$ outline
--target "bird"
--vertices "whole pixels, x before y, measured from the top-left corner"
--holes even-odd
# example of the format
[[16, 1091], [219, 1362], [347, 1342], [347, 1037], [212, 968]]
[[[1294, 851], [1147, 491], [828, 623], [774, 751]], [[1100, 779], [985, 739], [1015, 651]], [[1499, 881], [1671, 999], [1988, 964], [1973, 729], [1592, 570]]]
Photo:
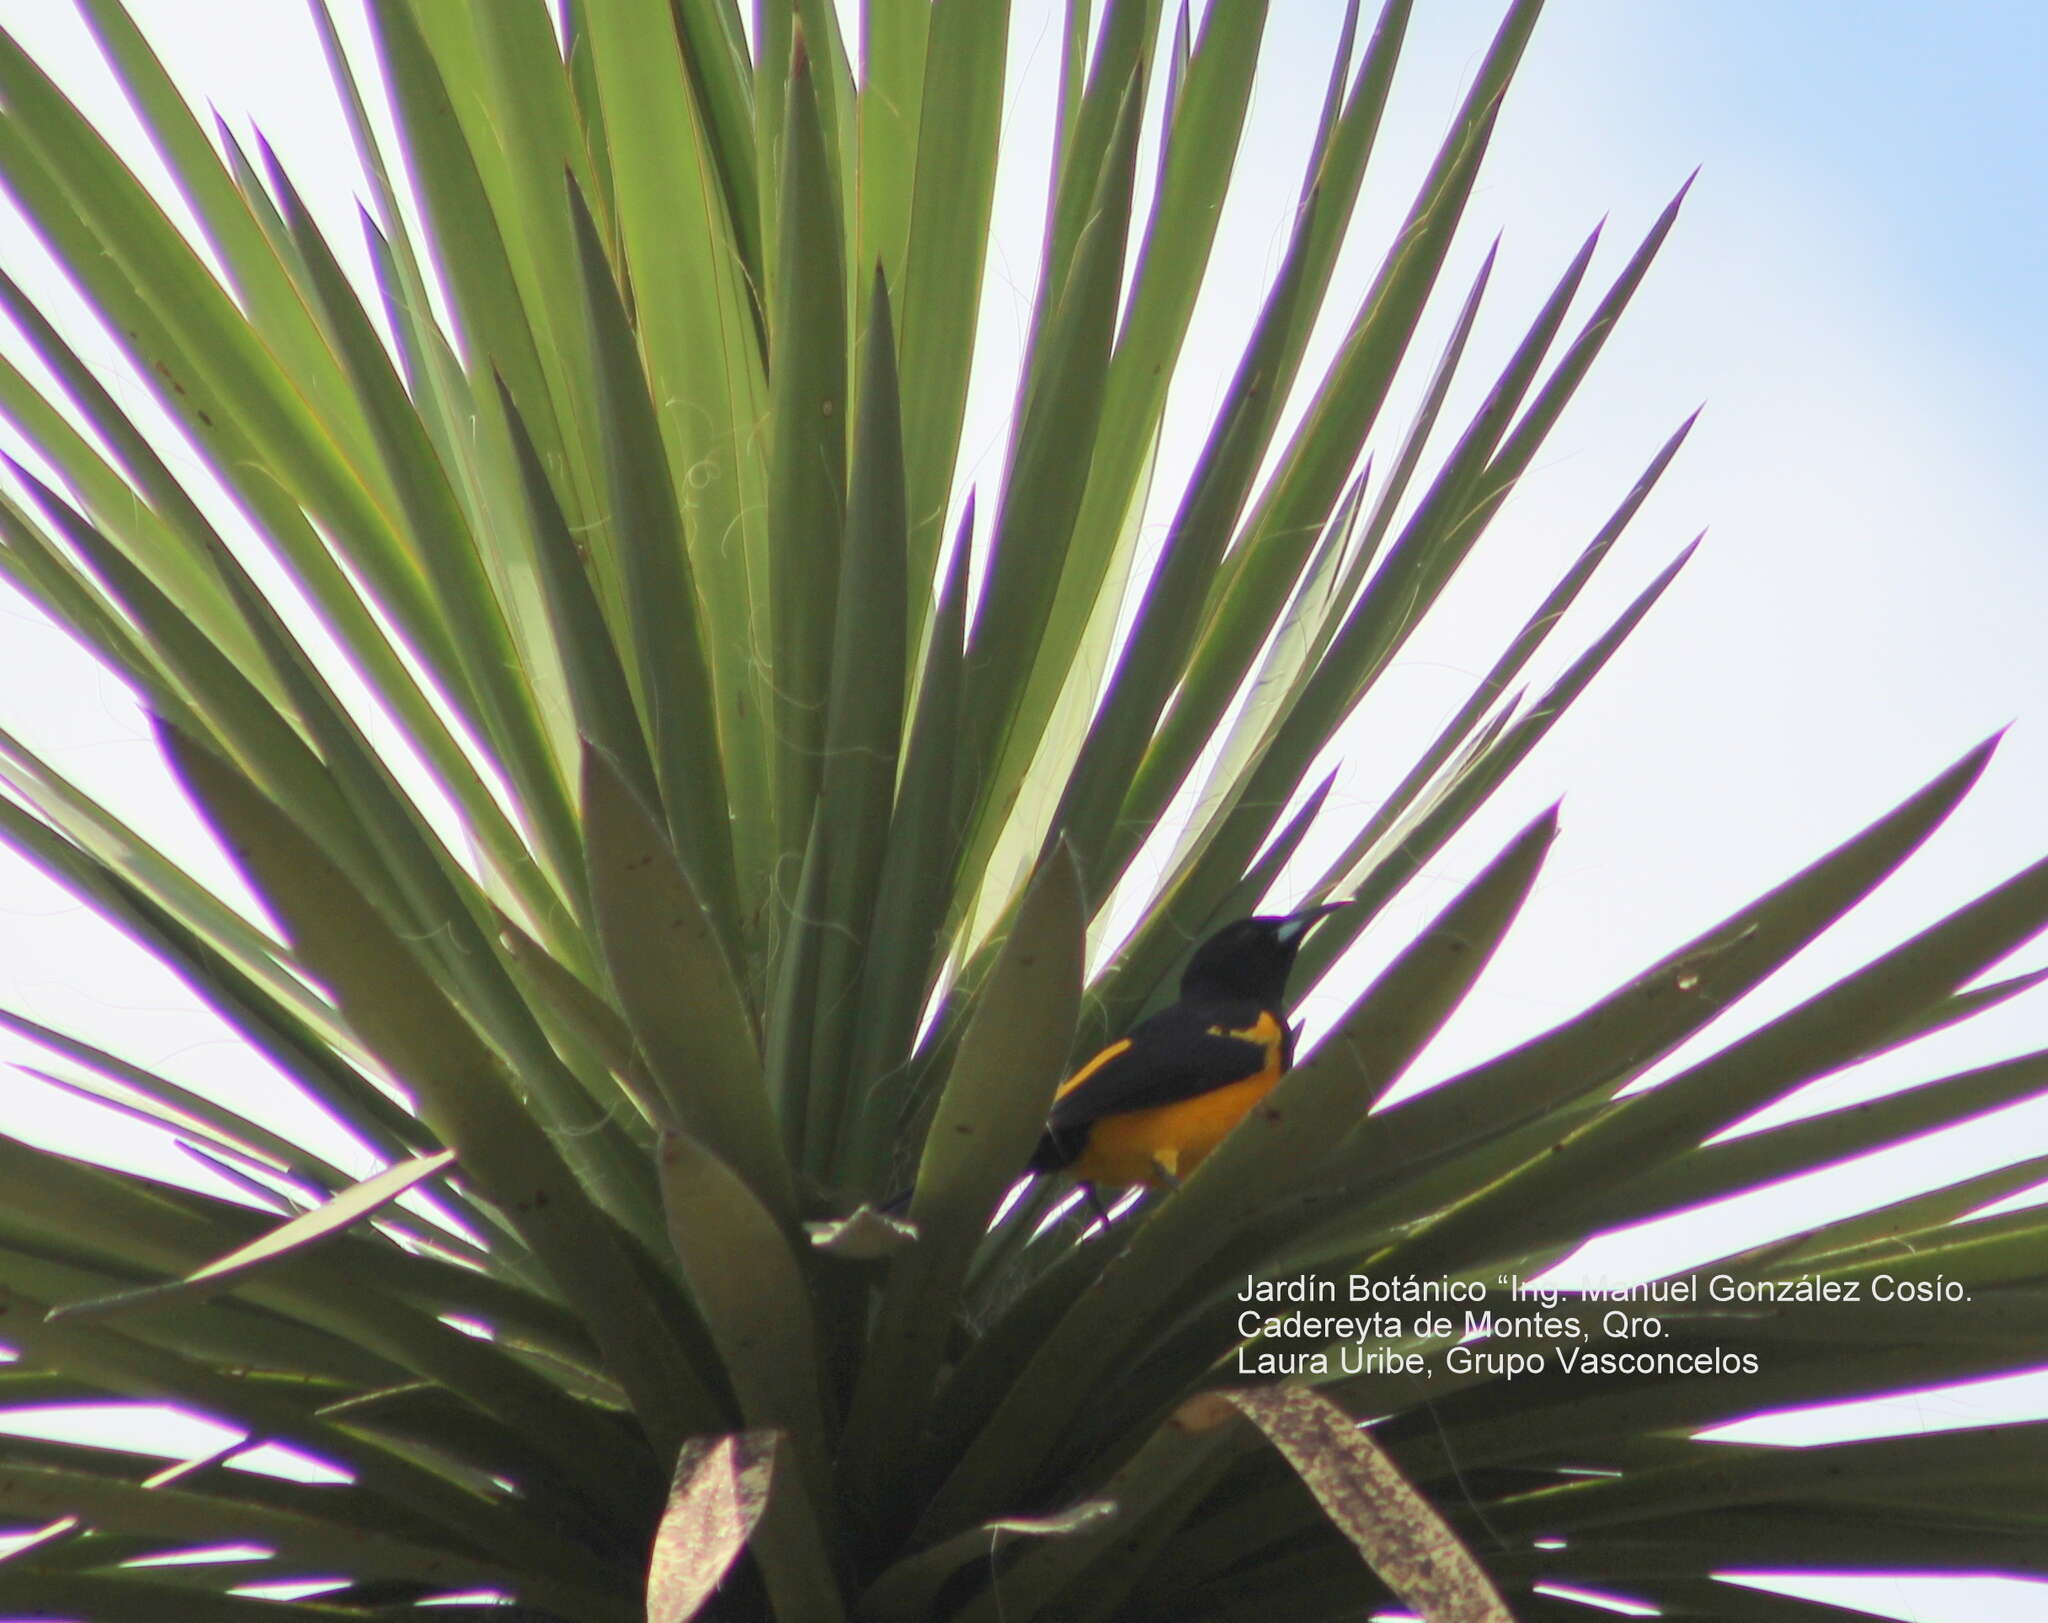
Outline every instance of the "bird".
[[1225, 925], [1196, 948], [1181, 978], [1178, 1002], [1146, 1018], [1075, 1071], [1057, 1090], [1044, 1130], [1025, 1170], [1034, 1173], [1064, 1172], [1089, 1189], [1176, 1184], [1194, 1169], [1278, 1082], [1292, 1064], [1295, 1034], [1284, 1013], [1287, 982], [1303, 939], [1319, 920], [1349, 903], [1337, 900], [1279, 916], [1251, 916]]

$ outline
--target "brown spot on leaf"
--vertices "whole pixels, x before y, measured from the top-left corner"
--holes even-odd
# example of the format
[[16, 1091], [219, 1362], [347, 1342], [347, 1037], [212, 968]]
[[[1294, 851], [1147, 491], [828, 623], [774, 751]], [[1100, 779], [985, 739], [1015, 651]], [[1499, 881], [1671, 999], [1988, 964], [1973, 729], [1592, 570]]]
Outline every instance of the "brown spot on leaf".
[[1170, 1423], [1177, 1429], [1194, 1435], [1213, 1430], [1235, 1418], [1236, 1412], [1231, 1404], [1218, 1393], [1201, 1393], [1183, 1403], [1170, 1417]]

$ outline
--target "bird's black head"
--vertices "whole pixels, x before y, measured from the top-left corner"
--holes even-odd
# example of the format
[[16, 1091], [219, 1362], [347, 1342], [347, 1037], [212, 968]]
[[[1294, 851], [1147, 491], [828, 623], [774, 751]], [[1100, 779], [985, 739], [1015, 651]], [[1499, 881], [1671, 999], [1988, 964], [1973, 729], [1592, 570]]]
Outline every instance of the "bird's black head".
[[1303, 937], [1320, 918], [1348, 903], [1336, 901], [1283, 916], [1253, 916], [1228, 924], [1199, 946], [1182, 974], [1181, 998], [1193, 1002], [1251, 1000], [1263, 1008], [1279, 1010], [1284, 1001], [1286, 984]]

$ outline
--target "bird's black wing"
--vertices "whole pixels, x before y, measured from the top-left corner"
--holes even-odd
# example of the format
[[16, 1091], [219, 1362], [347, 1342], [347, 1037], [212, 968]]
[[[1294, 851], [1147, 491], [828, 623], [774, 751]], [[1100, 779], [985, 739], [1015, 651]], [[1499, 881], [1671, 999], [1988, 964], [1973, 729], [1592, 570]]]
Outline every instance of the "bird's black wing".
[[1257, 1041], [1225, 1033], [1252, 1028], [1261, 1011], [1249, 1001], [1241, 1006], [1215, 1007], [1175, 1004], [1137, 1025], [1123, 1042], [1098, 1057], [1086, 1079], [1054, 1101], [1046, 1122], [1051, 1133], [1064, 1134], [1107, 1116], [1164, 1106], [1255, 1075], [1267, 1065], [1267, 1049]]

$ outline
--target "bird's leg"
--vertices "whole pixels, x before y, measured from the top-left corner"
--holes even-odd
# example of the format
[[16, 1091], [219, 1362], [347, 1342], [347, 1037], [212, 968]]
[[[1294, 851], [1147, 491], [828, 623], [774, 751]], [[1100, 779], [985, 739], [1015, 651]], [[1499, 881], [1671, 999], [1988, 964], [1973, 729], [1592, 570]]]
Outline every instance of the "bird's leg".
[[1155, 1156], [1151, 1163], [1157, 1181], [1171, 1192], [1178, 1192], [1182, 1185], [1174, 1166], [1169, 1165], [1167, 1161]]
[[1103, 1228], [1107, 1230], [1110, 1223], [1110, 1214], [1101, 1199], [1096, 1185], [1092, 1182], [1085, 1182], [1081, 1186], [1086, 1196], [1087, 1201]]

